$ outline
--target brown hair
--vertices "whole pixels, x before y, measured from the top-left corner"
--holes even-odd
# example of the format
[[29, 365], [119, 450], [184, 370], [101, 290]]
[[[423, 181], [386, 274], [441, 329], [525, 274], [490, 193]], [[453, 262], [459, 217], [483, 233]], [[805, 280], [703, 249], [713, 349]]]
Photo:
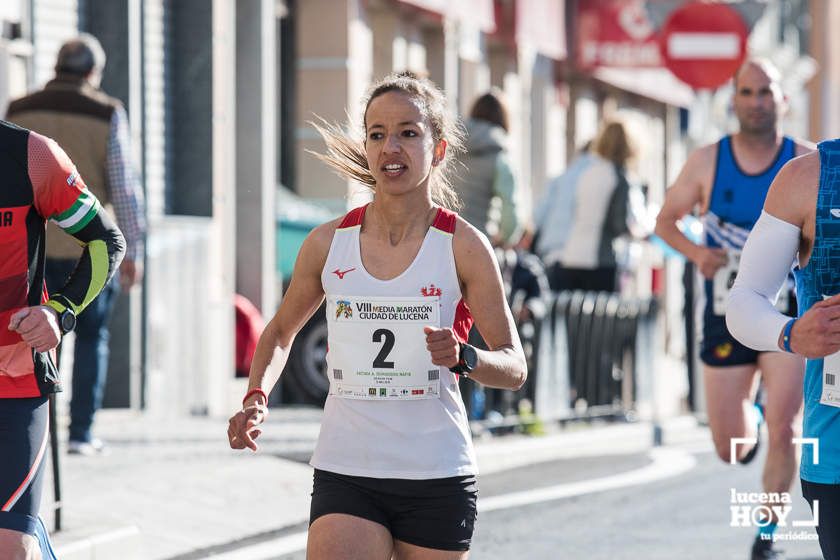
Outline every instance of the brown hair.
[[483, 120], [489, 122], [501, 127], [507, 132], [509, 132], [509, 122], [508, 113], [501, 91], [497, 88], [493, 88], [489, 92], [482, 95], [474, 102], [470, 112], [469, 118]]
[[460, 124], [448, 111], [444, 94], [429, 80], [408, 72], [391, 74], [373, 85], [365, 98], [363, 127], [361, 136], [349, 125], [343, 127], [320, 119], [320, 123], [311, 123], [324, 139], [328, 151], [324, 154], [311, 152], [341, 176], [358, 182], [375, 191], [376, 181], [369, 168], [364, 145], [367, 110], [374, 99], [388, 92], [401, 92], [420, 102], [423, 116], [429, 122], [435, 144], [444, 139], [447, 143], [447, 156], [434, 168], [430, 179], [431, 195], [434, 203], [447, 208], [456, 209], [460, 207], [460, 200], [451, 185], [451, 168], [457, 154], [463, 150], [463, 133]]
[[595, 153], [621, 167], [624, 167], [629, 159], [635, 155], [635, 150], [626, 131], [625, 126], [620, 121], [609, 121], [604, 123], [598, 135], [593, 142], [593, 149]]

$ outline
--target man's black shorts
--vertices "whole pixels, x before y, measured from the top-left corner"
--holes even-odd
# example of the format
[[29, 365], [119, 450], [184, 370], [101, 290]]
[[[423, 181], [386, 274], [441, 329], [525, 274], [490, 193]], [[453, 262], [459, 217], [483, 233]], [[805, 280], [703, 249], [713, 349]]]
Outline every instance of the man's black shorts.
[[36, 534], [43, 482], [43, 475], [46, 453], [48, 429], [48, 405], [46, 397], [18, 399], [0, 399], [0, 472], [0, 527], [34, 535]]
[[[701, 329], [700, 358], [705, 365], [719, 368], [744, 365], [757, 364], [759, 352], [745, 346], [736, 340], [730, 333], [726, 324], [725, 316], [714, 314], [711, 281], [707, 280], [705, 284], [705, 303], [703, 309]], [[788, 308], [785, 314], [791, 317], [796, 317], [798, 310], [794, 292], [788, 296]]]
[[705, 365], [713, 367], [730, 367], [757, 363], [759, 352], [745, 346], [732, 337], [727, 328], [723, 317], [705, 318], [702, 340], [700, 346], [700, 359]]
[[803, 479], [801, 481], [803, 495], [813, 510], [815, 500], [819, 501], [819, 516], [817, 530], [820, 546], [825, 560], [840, 560], [840, 509], [840, 484], [822, 484], [810, 482]]
[[352, 515], [378, 523], [387, 528], [394, 539], [425, 548], [453, 551], [469, 551], [477, 513], [477, 484], [474, 476], [463, 476], [428, 480], [382, 479], [343, 475], [315, 469], [311, 504], [310, 525], [321, 516], [337, 513]]

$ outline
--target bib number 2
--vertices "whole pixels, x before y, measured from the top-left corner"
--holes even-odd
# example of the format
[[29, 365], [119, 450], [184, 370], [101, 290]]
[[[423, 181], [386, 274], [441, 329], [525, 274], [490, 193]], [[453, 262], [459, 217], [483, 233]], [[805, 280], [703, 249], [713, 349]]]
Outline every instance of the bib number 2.
[[432, 363], [431, 355], [424, 343], [424, 327], [440, 325], [440, 302], [438, 297], [420, 296], [383, 297], [330, 295], [327, 299], [327, 313], [329, 344], [327, 360], [330, 377], [330, 394], [340, 398], [382, 401], [433, 399], [440, 398], [439, 366]]
[[390, 329], [380, 328], [373, 332], [372, 342], [377, 343], [384, 342], [378, 354], [374, 360], [372, 366], [375, 368], [379, 368], [394, 369], [394, 361], [386, 361], [387, 358], [395, 344], [395, 335]]

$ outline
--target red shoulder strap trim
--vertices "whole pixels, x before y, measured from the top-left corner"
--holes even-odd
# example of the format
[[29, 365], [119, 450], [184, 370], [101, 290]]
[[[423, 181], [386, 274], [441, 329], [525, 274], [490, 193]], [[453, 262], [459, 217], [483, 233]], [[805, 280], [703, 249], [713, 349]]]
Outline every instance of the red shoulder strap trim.
[[457, 214], [449, 210], [443, 208], [439, 208], [436, 218], [431, 226], [444, 232], [454, 234]]
[[338, 229], [348, 228], [361, 225], [362, 224], [367, 204], [354, 209], [347, 213], [341, 223], [339, 224]]

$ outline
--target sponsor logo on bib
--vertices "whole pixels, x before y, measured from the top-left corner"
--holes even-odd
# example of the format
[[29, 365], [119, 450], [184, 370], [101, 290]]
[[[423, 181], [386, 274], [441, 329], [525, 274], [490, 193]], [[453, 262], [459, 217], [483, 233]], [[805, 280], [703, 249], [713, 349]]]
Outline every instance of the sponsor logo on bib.
[[337, 303], [336, 310], [336, 319], [340, 318], [343, 315], [344, 318], [352, 318], [353, 310], [350, 302], [345, 300], [341, 300], [336, 302]]

